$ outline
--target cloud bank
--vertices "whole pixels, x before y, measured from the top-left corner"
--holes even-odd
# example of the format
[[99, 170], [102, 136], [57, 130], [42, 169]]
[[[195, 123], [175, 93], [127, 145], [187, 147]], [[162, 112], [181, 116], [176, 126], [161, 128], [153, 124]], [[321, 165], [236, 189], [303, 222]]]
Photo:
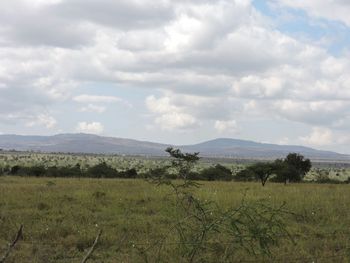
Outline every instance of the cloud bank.
[[[223, 134], [234, 136], [239, 129], [243, 135], [246, 129], [254, 129], [254, 120], [265, 120], [270, 124], [286, 123], [304, 126], [303, 135], [288, 139], [291, 143], [300, 142], [311, 145], [332, 144], [335, 148], [338, 142], [330, 137], [349, 132], [350, 104], [350, 52], [335, 55], [319, 42], [296, 37], [278, 28], [273, 18], [261, 11], [250, 0], [203, 0], [177, 1], [163, 0], [125, 1], [101, 0], [52, 0], [48, 1], [6, 0], [0, 3], [0, 121], [7, 126], [23, 124], [23, 127], [43, 127], [54, 132], [62, 123], [56, 119], [57, 112], [65, 113], [64, 103], [75, 109], [74, 113], [66, 112], [80, 123], [70, 131], [103, 133], [106, 123], [95, 122], [95, 114], [104, 115], [115, 103], [127, 108], [136, 103], [135, 114], [145, 116], [143, 128], [152, 126], [162, 132], [185, 131], [195, 134], [207, 127], [211, 127], [213, 136]], [[345, 28], [350, 26], [349, 16], [350, 6], [346, 1], [274, 1], [269, 3], [285, 9], [302, 10], [309, 16], [310, 23], [319, 19], [341, 22]], [[144, 90], [144, 97], [133, 101], [123, 97], [132, 97], [134, 88]], [[121, 95], [116, 96], [100, 88], [102, 84], [122, 90]], [[255, 138], [265, 140], [256, 133]], [[282, 133], [276, 141], [285, 137]], [[92, 93], [87, 87], [94, 86]], [[121, 118], [118, 123], [126, 125]], [[110, 127], [113, 132], [118, 127]]]

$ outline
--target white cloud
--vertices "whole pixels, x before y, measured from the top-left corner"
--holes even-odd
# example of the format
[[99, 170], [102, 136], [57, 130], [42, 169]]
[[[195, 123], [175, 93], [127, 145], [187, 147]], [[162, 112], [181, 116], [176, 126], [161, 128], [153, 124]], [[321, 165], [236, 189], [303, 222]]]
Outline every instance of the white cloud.
[[160, 99], [158, 99], [154, 96], [153, 95], [146, 98], [146, 105], [149, 110], [154, 113], [160, 113], [160, 114], [165, 113], [169, 113], [180, 110], [179, 109], [179, 108], [171, 104], [170, 99], [169, 97], [164, 97]]
[[[192, 128], [190, 129], [201, 127], [203, 122], [211, 122], [220, 119], [229, 119], [232, 115], [233, 112], [237, 110], [235, 102], [228, 98], [216, 97], [212, 97], [193, 95], [177, 94], [173, 92], [167, 92], [162, 96], [158, 98], [152, 95], [146, 98], [145, 102], [147, 109], [151, 112], [156, 124], [164, 127], [166, 126], [161, 124], [163, 123], [174, 128], [178, 127], [179, 129]], [[176, 120], [174, 126], [170, 125], [169, 124], [172, 119]]]
[[307, 101], [285, 100], [278, 100], [272, 104], [271, 109], [276, 112], [276, 114], [289, 120], [312, 124], [327, 125], [334, 125], [342, 119], [347, 117], [349, 113], [349, 102], [345, 101], [338, 101], [334, 100], [328, 101]]
[[300, 138], [300, 140], [309, 145], [318, 146], [322, 146], [329, 145], [333, 143], [334, 143], [334, 137], [333, 133], [330, 129], [319, 127], [314, 127], [310, 135], [303, 137]]
[[162, 128], [163, 130], [167, 130], [172, 131], [180, 129], [180, 130], [193, 128], [198, 126], [198, 121], [192, 116], [188, 114], [184, 113], [181, 113], [174, 112], [170, 113], [166, 113], [160, 116], [155, 118], [155, 124], [156, 124]]
[[350, 11], [350, 2], [346, 0], [330, 0], [326, 1], [314, 0], [277, 0], [279, 1], [274, 0], [275, 3], [286, 5], [290, 7], [301, 9], [305, 10], [309, 15], [316, 17], [325, 18], [331, 20], [341, 21], [348, 26], [350, 26], [350, 19], [349, 15]]
[[218, 120], [216, 121], [214, 126], [217, 131], [221, 133], [228, 132], [232, 133], [236, 133], [238, 128], [237, 124], [235, 120], [231, 120], [227, 121]]
[[81, 103], [107, 103], [118, 102], [122, 101], [122, 99], [118, 97], [112, 96], [104, 96], [90, 95], [84, 94], [82, 95], [76, 96], [72, 99], [75, 101]]
[[89, 105], [80, 108], [79, 111], [82, 112], [89, 112], [102, 113], [106, 111], [106, 107], [105, 106], [101, 106], [93, 104], [87, 104]]
[[38, 114], [40, 115], [33, 117], [35, 118], [31, 120], [26, 123], [27, 128], [28, 127], [39, 126], [43, 126], [47, 128], [48, 129], [54, 128], [56, 126], [57, 122], [55, 118], [49, 115], [45, 114]]
[[244, 97], [267, 98], [273, 98], [280, 97], [285, 91], [285, 81], [280, 78], [272, 76], [264, 77], [254, 75], [250, 75], [242, 78], [234, 83], [232, 90], [234, 95], [240, 97]]
[[195, 117], [183, 111], [183, 108], [173, 105], [169, 97], [165, 97], [158, 99], [153, 96], [146, 97], [146, 105], [149, 110], [156, 116], [154, 121], [156, 125], [160, 127], [164, 130], [189, 129], [198, 126], [199, 124]]
[[346, 131], [338, 130], [333, 130], [329, 128], [325, 127], [313, 127], [312, 130], [309, 135], [304, 136], [300, 136], [298, 139], [298, 143], [300, 143], [308, 145], [317, 147], [342, 145], [342, 146], [346, 145], [350, 143], [350, 137]]
[[[103, 94], [106, 86], [125, 94], [139, 104], [145, 100], [152, 124], [163, 129], [192, 129], [206, 125], [223, 131], [235, 126], [229, 120], [235, 119], [239, 123], [252, 117], [262, 120], [297, 122], [310, 126], [316, 126], [349, 131], [350, 109], [350, 54], [345, 52], [341, 57], [332, 56], [326, 47], [291, 36], [275, 27], [273, 21], [257, 11], [250, 0], [181, 0], [177, 1], [161, 0], [100, 0], [54, 0], [46, 1], [13, 0], [0, 2], [0, 122], [9, 125], [42, 123], [46, 127], [45, 121], [35, 119], [44, 112], [56, 112], [51, 110], [54, 106], [67, 115], [76, 114], [102, 113], [115, 104], [132, 107], [130, 103], [119, 97]], [[345, 1], [302, 1], [280, 0], [281, 5], [305, 9], [312, 16], [340, 20], [349, 25], [349, 4]], [[132, 110], [142, 115], [142, 104]], [[73, 113], [66, 111], [74, 107], [79, 109]], [[130, 94], [141, 89], [140, 94]], [[98, 90], [100, 84], [105, 88]]]
[[104, 126], [99, 122], [89, 122], [91, 123], [85, 122], [80, 122], [77, 124], [76, 131], [79, 132], [86, 133], [97, 134], [101, 134], [104, 130]]
[[290, 143], [290, 139], [288, 137], [285, 137], [281, 138], [278, 142], [277, 140], [277, 144], [282, 145], [289, 145]]
[[128, 108], [132, 108], [132, 104], [131, 104], [127, 101], [115, 96], [111, 96], [91, 95], [84, 94], [73, 97], [73, 101], [83, 104], [87, 104], [85, 106], [81, 107], [80, 107], [79, 111], [82, 112], [90, 112], [101, 113], [105, 112], [107, 108], [107, 104], [118, 103]]

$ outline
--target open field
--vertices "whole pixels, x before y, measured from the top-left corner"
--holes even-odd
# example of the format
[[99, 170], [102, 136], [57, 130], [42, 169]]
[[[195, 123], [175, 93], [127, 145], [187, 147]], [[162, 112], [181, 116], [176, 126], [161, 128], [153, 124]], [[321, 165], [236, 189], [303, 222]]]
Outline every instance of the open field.
[[[169, 194], [169, 189], [165, 186], [158, 187], [142, 180], [94, 179], [72, 179], [26, 178], [2, 176], [0, 180], [0, 256], [5, 251], [6, 243], [12, 239], [20, 224], [24, 224], [24, 240], [20, 241], [8, 259], [7, 263], [20, 262], [80, 262], [91, 245], [99, 229], [103, 230], [101, 240], [90, 262], [144, 262], [145, 258], [142, 254], [142, 250], [166, 234], [175, 216], [172, 207], [173, 198]], [[349, 207], [350, 193], [349, 185], [307, 184], [291, 184], [286, 186], [279, 184], [270, 183], [263, 187], [258, 183], [216, 182], [202, 182], [202, 186], [196, 190], [196, 195], [203, 200], [213, 200], [224, 208], [239, 206], [244, 194], [247, 201], [254, 201], [264, 199], [266, 203], [277, 206], [286, 201], [286, 208], [295, 214], [286, 216], [286, 225], [294, 240], [295, 244], [283, 238], [279, 242], [279, 246], [272, 249], [273, 258], [254, 257], [238, 249], [232, 260], [241, 262], [350, 262], [350, 211]], [[175, 234], [165, 241], [161, 262], [183, 262], [178, 253]], [[214, 261], [208, 250], [207, 262], [220, 262], [219, 254]], [[154, 263], [155, 256], [147, 259]]]

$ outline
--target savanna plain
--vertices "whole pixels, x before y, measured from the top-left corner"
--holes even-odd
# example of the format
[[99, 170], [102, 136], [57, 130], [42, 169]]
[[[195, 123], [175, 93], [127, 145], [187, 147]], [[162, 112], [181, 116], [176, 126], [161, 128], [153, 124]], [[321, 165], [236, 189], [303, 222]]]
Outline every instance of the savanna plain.
[[[174, 227], [179, 221], [179, 212], [175, 194], [170, 184], [159, 184], [142, 179], [51, 178], [22, 177], [5, 175], [0, 177], [0, 257], [5, 253], [19, 226], [23, 223], [23, 236], [5, 261], [9, 263], [20, 262], [81, 262], [101, 229], [103, 233], [87, 262], [264, 262], [350, 262], [350, 191], [349, 184], [320, 184], [309, 182], [284, 184], [269, 182], [263, 187], [257, 182], [209, 182], [201, 181], [190, 191], [205, 208], [210, 201], [220, 208], [204, 214], [206, 219], [210, 224], [205, 225], [207, 239], [185, 239], [192, 234], [189, 227]], [[241, 205], [255, 207], [256, 203], [270, 208], [271, 215], [252, 217], [250, 227], [244, 229], [245, 233], [261, 236], [256, 239], [245, 239], [243, 235], [237, 240], [234, 235], [240, 235], [240, 229], [230, 235], [226, 233], [224, 227], [210, 228], [215, 220], [206, 218], [210, 214], [242, 207]], [[195, 248], [189, 244], [185, 244], [187, 240], [198, 241]], [[274, 236], [274, 226], [283, 230]], [[239, 217], [227, 225], [247, 219]], [[142, 167], [142, 161], [134, 160], [138, 167]], [[260, 224], [253, 221], [266, 220]], [[273, 216], [279, 219], [269, 221]], [[197, 230], [204, 232], [203, 227]], [[182, 184], [175, 180], [174, 184]], [[267, 226], [261, 229], [261, 224]], [[266, 233], [262, 238], [261, 232]]]

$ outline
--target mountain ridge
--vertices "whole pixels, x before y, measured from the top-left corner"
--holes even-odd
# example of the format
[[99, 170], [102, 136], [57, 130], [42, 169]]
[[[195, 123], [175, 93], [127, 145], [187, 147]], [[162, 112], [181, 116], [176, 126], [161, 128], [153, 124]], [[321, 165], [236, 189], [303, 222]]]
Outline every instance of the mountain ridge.
[[202, 156], [215, 157], [248, 158], [279, 158], [283, 157], [290, 152], [297, 152], [302, 154], [311, 159], [331, 159], [350, 160], [350, 156], [330, 151], [317, 150], [309, 147], [296, 145], [282, 145], [267, 143], [254, 142], [254, 141], [229, 138], [219, 138], [190, 145], [176, 145], [124, 138], [109, 137], [91, 134], [81, 133], [67, 133], [48, 136], [34, 135], [24, 135], [8, 134], [0, 135], [0, 148], [6, 150], [32, 151], [51, 152], [76, 153], [113, 154], [138, 155], [147, 155], [162, 156], [166, 155], [165, 148], [171, 146], [179, 148], [184, 151], [199, 152]]

